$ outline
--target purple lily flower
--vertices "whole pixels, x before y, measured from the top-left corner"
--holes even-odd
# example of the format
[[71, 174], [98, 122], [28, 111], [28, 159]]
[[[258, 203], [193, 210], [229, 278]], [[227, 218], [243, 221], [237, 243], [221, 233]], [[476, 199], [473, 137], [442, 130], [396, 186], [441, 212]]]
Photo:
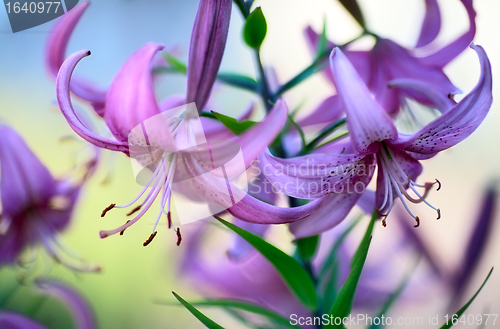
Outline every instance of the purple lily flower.
[[[71, 312], [74, 319], [75, 328], [80, 329], [92, 329], [97, 327], [93, 312], [87, 301], [77, 292], [71, 288], [59, 282], [48, 280], [37, 280], [36, 284], [42, 294], [57, 298], [68, 307]], [[11, 311], [0, 311], [0, 327], [6, 329], [46, 329], [47, 327], [19, 313]]]
[[[439, 210], [425, 200], [434, 183], [417, 184], [416, 180], [422, 170], [421, 160], [426, 159], [457, 144], [469, 136], [479, 126], [486, 116], [492, 104], [492, 80], [490, 63], [482, 47], [471, 45], [479, 57], [481, 68], [481, 76], [475, 88], [457, 104], [453, 101], [436, 91], [432, 84], [427, 85], [418, 80], [406, 79], [392, 82], [392, 85], [417, 93], [437, 106], [443, 114], [414, 134], [408, 135], [399, 133], [389, 116], [373, 96], [352, 64], [339, 48], [333, 50], [330, 59], [330, 63], [338, 92], [345, 107], [350, 141], [355, 152], [351, 154], [315, 154], [289, 159], [278, 159], [267, 153], [260, 156], [261, 166], [270, 166], [271, 170], [262, 171], [272, 183], [287, 187], [283, 192], [294, 197], [308, 198], [328, 195], [338, 201], [338, 205], [331, 209], [337, 211], [330, 215], [322, 213], [318, 216], [313, 215], [290, 226], [291, 231], [298, 237], [310, 236], [324, 231], [339, 223], [360, 196], [355, 190], [341, 187], [351, 184], [363, 184], [370, 181], [372, 170], [365, 171], [376, 164], [378, 168], [376, 199], [376, 209], [384, 217], [391, 211], [395, 197], [399, 197], [408, 212], [416, 221], [418, 227], [420, 219], [408, 208], [407, 202], [418, 203], [424, 202], [440, 214]], [[304, 194], [298, 189], [303, 181], [316, 188]], [[411, 189], [415, 196], [408, 194], [407, 189]], [[304, 166], [305, 173], [296, 169]], [[423, 193], [419, 192], [416, 188], [423, 188]], [[386, 225], [385, 219], [381, 222]]]
[[[57, 97], [62, 112], [70, 125], [76, 133], [89, 142], [99, 147], [125, 153], [151, 169], [152, 176], [146, 186], [132, 202], [122, 206], [111, 205], [103, 211], [102, 216], [113, 208], [123, 208], [131, 206], [144, 195], [148, 187], [152, 187], [142, 202], [131, 211], [129, 215], [139, 212], [134, 218], [116, 229], [99, 232], [102, 238], [121, 232], [135, 223], [147, 212], [162, 189], [161, 204], [156, 223], [163, 214], [167, 215], [169, 226], [172, 225], [170, 210], [172, 184], [181, 178], [191, 177], [191, 190], [203, 195], [203, 201], [228, 208], [242, 220], [258, 223], [278, 223], [289, 222], [303, 218], [311, 213], [322, 201], [314, 202], [297, 211], [275, 207], [253, 198], [230, 183], [232, 194], [226, 198], [222, 196], [228, 193], [228, 181], [222, 177], [211, 177], [207, 182], [206, 171], [198, 162], [202, 160], [214, 161], [205, 149], [205, 158], [195, 155], [199, 139], [191, 120], [198, 115], [188, 111], [180, 113], [175, 112], [189, 100], [195, 100], [201, 107], [205, 104], [214, 81], [221, 59], [220, 49], [224, 49], [232, 1], [222, 1], [202, 0], [199, 7], [191, 43], [190, 62], [195, 62], [188, 75], [188, 99], [177, 95], [167, 98], [158, 105], [155, 94], [151, 70], [151, 63], [155, 55], [164, 46], [149, 42], [130, 57], [115, 77], [107, 93], [105, 110], [103, 116], [107, 126], [115, 139], [99, 136], [89, 129], [76, 115], [71, 102], [70, 90], [72, 73], [80, 60], [91, 53], [85, 49], [70, 56], [61, 66], [57, 80]], [[287, 120], [287, 106], [279, 100], [264, 121], [241, 136], [234, 137], [228, 142], [237, 144], [241, 147], [245, 169], [272, 142]], [[166, 119], [160, 124], [152, 123], [154, 139], [139, 136], [153, 117]], [[226, 142], [209, 147], [211, 152], [223, 158], [232, 150]], [[201, 66], [192, 58], [203, 52], [207, 57]], [[208, 146], [214, 136], [204, 133]], [[156, 225], [151, 236], [143, 245], [147, 245], [156, 234]], [[228, 166], [227, 175], [233, 178], [235, 173]], [[208, 197], [207, 189], [217, 192]], [[266, 216], [272, 210], [277, 216]], [[180, 244], [180, 232], [177, 228], [178, 242]], [[210, 25], [210, 33], [203, 29]], [[155, 149], [151, 154], [149, 147]], [[201, 93], [193, 96], [193, 92]]]
[[[0, 265], [12, 264], [16, 262], [21, 254], [25, 249], [39, 244], [43, 246], [49, 255], [59, 262], [72, 269], [80, 271], [97, 271], [98, 267], [76, 263], [67, 257], [57, 241], [57, 234], [62, 231], [69, 225], [73, 210], [81, 189], [83, 181], [75, 184], [66, 179], [55, 179], [16, 132], [8, 126], [0, 125], [0, 172], [1, 176], [0, 185], [2, 212], [0, 219]], [[94, 168], [96, 161], [92, 160], [88, 165], [86, 177]]]
[[[375, 46], [369, 51], [359, 51], [343, 50], [344, 54], [350, 61], [369, 89], [386, 112], [392, 116], [396, 114], [404, 103], [407, 91], [396, 89], [387, 88], [388, 82], [395, 79], [412, 79], [421, 81], [431, 85], [441, 95], [446, 97], [462, 92], [455, 87], [444, 73], [443, 68], [469, 46], [473, 39], [476, 31], [475, 18], [476, 14], [473, 8], [472, 0], [462, 0], [462, 3], [467, 11], [469, 19], [469, 30], [453, 42], [435, 52], [424, 57], [418, 57], [414, 55], [414, 51], [405, 48], [390, 40], [377, 37]], [[436, 0], [426, 0], [426, 12], [419, 39], [415, 47], [419, 48], [425, 46], [433, 41], [439, 32], [441, 23], [439, 9]], [[334, 120], [339, 117], [342, 107], [342, 98], [335, 95], [324, 101], [326, 106], [320, 106], [300, 122], [304, 125], [323, 123], [327, 120]], [[320, 36], [308, 26], [305, 33], [313, 51], [316, 51]], [[412, 92], [411, 97], [425, 105], [432, 105], [426, 98]], [[334, 84], [335, 80], [330, 70], [325, 70], [326, 77]], [[329, 46], [333, 48], [334, 44], [330, 42]], [[322, 121], [322, 117], [326, 114], [326, 119]]]

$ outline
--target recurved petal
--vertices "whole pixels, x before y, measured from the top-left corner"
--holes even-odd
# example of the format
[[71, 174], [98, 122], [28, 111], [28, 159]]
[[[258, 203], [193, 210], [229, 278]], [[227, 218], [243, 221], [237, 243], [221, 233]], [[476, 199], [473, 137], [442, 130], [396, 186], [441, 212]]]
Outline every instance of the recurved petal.
[[45, 294], [58, 298], [62, 303], [68, 307], [72, 314], [76, 328], [81, 329], [92, 329], [96, 328], [96, 323], [94, 315], [87, 301], [79, 293], [67, 286], [59, 282], [47, 280], [37, 280], [36, 284], [41, 291]]
[[160, 113], [160, 109], [155, 94], [151, 69], [151, 63], [156, 53], [165, 47], [152, 42], [145, 45], [129, 57], [120, 70], [114, 79], [108, 91], [106, 102], [106, 111], [104, 117], [106, 123], [112, 133], [119, 142], [127, 142], [131, 130], [138, 125], [142, 123], [147, 119]]
[[[54, 78], [57, 77], [58, 72], [65, 59], [65, 54], [70, 37], [81, 17], [89, 5], [89, 1], [84, 1], [64, 15], [61, 18], [55, 25], [50, 34], [46, 47], [45, 57], [47, 66], [50, 73]], [[75, 76], [71, 82], [71, 91], [80, 98], [91, 103], [98, 115], [103, 116], [106, 96], [106, 91], [96, 88], [95, 85]]]
[[364, 156], [358, 156], [351, 154], [312, 154], [305, 156], [293, 158], [283, 159], [272, 156], [268, 151], [259, 157], [259, 165], [263, 173], [275, 189], [295, 198], [307, 199], [311, 199], [319, 197], [329, 193], [347, 193], [348, 189], [354, 191], [355, 186], [360, 185], [364, 191], [364, 184], [368, 177], [372, 176], [375, 166], [375, 157], [371, 154]]
[[481, 66], [481, 75], [478, 83], [475, 88], [454, 107], [435, 120], [430, 123], [413, 135], [402, 135], [397, 141], [393, 142], [393, 146], [412, 152], [423, 154], [432, 154], [444, 150], [457, 144], [466, 138], [476, 130], [486, 116], [492, 104], [492, 83], [491, 66], [488, 58], [482, 46], [470, 45], [478, 54]]
[[2, 311], [0, 314], [0, 328], [9, 329], [46, 329], [48, 328], [39, 323], [23, 315], [10, 311]]
[[55, 192], [56, 188], [56, 182], [48, 170], [30, 149], [23, 139], [11, 128], [4, 125], [0, 125], [0, 196], [2, 203], [3, 211], [3, 215], [12, 218], [27, 210], [47, 203]]
[[426, 57], [420, 59], [422, 63], [431, 66], [436, 66], [441, 68], [447, 65], [451, 61], [455, 58], [470, 45], [474, 38], [476, 31], [476, 25], [475, 21], [476, 13], [473, 7], [473, 0], [461, 0], [468, 14], [469, 20], [469, 30], [461, 36], [451, 43], [438, 51]]
[[341, 223], [360, 198], [361, 194], [355, 193], [350, 193], [338, 194], [332, 193], [325, 196], [326, 199], [321, 207], [309, 216], [296, 222], [291, 223], [289, 227], [290, 231], [297, 239], [316, 235], [324, 232], [332, 228]]
[[419, 38], [417, 42], [416, 47], [422, 47], [432, 42], [437, 36], [440, 30], [441, 26], [441, 19], [440, 10], [438, 5], [437, 0], [425, 0], [425, 4], [426, 8], [425, 15], [422, 25]]
[[321, 102], [317, 108], [313, 110], [311, 114], [297, 122], [302, 127], [318, 124], [323, 124], [335, 121], [341, 118], [344, 113], [344, 107], [342, 101], [338, 95], [334, 95], [327, 98], [322, 102]]
[[90, 55], [90, 51], [86, 50], [82, 50], [70, 56], [64, 62], [58, 74], [56, 83], [57, 97], [60, 109], [71, 127], [79, 136], [96, 146], [116, 151], [120, 151], [128, 154], [128, 144], [125, 142], [121, 142], [100, 136], [90, 130], [78, 117], [71, 103], [70, 88], [70, 84], [73, 71], [80, 60], [85, 57]]
[[195, 102], [198, 110], [201, 111], [204, 107], [210, 94], [212, 87], [217, 75], [224, 51], [228, 33], [232, 4], [232, 0], [201, 0], [198, 9], [191, 37], [190, 49], [188, 62], [187, 83], [187, 103]]
[[388, 85], [392, 88], [397, 88], [405, 90], [410, 92], [413, 94], [417, 94], [425, 98], [429, 102], [433, 104], [441, 113], [445, 113], [456, 105], [456, 103], [444, 94], [436, 89], [434, 85], [430, 84], [425, 81], [415, 79], [405, 78], [400, 78], [389, 81]]
[[397, 138], [397, 131], [391, 119], [386, 113], [379, 103], [375, 100], [365, 84], [348, 59], [339, 48], [335, 48], [332, 52], [330, 58], [330, 64], [338, 93], [342, 99], [345, 107], [348, 127], [354, 147], [359, 153], [369, 153], [377, 150], [378, 146], [377, 142], [388, 140], [392, 140]]

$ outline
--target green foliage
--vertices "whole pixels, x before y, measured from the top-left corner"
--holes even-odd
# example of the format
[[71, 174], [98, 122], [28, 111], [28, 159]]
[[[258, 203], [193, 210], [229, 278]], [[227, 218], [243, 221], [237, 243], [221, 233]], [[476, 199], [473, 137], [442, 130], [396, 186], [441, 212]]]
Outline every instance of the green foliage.
[[366, 23], [360, 8], [356, 0], [339, 0], [340, 2], [347, 10], [360, 25], [363, 29], [366, 29]]
[[202, 313], [189, 303], [182, 298], [177, 294], [174, 292], [172, 292], [173, 294], [181, 304], [185, 306], [194, 316], [208, 328], [211, 329], [224, 329], [223, 327], [219, 325], [209, 318]]
[[248, 46], [254, 49], [259, 49], [265, 38], [267, 31], [267, 25], [266, 20], [262, 12], [261, 7], [257, 7], [247, 18], [245, 24], [243, 28], [243, 36], [244, 40]]
[[243, 133], [249, 129], [254, 125], [256, 124], [256, 121], [246, 120], [239, 122], [234, 118], [230, 117], [214, 111], [212, 111], [212, 114], [225, 126], [234, 133], [234, 134], [239, 135]]
[[309, 237], [296, 240], [297, 244], [297, 247], [301, 257], [304, 261], [310, 261], [313, 257], [317, 249], [319, 243], [319, 239], [320, 239], [319, 235]]
[[213, 216], [219, 221], [244, 239], [256, 249], [267, 259], [268, 259], [280, 274], [291, 290], [297, 297], [301, 301], [304, 306], [310, 310], [316, 310], [318, 306], [318, 302], [314, 284], [311, 278], [299, 262], [279, 249], [259, 237], [244, 230], [216, 216]]

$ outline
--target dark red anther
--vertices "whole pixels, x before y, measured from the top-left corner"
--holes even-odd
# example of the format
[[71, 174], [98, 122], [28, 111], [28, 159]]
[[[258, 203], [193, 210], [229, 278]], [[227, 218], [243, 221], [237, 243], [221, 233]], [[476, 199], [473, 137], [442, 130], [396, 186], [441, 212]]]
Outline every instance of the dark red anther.
[[387, 226], [386, 221], [386, 219], [383, 219], [382, 222], [383, 227], [386, 227]]
[[155, 232], [151, 234], [149, 238], [143, 243], [143, 246], [145, 246], [149, 245], [156, 235], [157, 233], [157, 231], [155, 231]]
[[416, 228], [420, 226], [420, 220], [418, 216], [414, 219], [416, 220], [416, 225], [413, 226]]
[[177, 234], [177, 246], [180, 246], [182, 240], [181, 231], [180, 233], [180, 228], [177, 228], [176, 232]]
[[[126, 229], [122, 229], [124, 230], [120, 231], [120, 235], [123, 235]], [[127, 220], [126, 224], [130, 222], [130, 220]]]
[[138, 206], [132, 210], [126, 215], [129, 216], [130, 216], [141, 209], [142, 205], [142, 204]]
[[103, 210], [101, 214], [101, 217], [104, 217], [108, 211], [109, 211], [115, 207], [117, 205], [115, 204], [111, 204]]
[[437, 187], [436, 191], [439, 191], [441, 187], [441, 184], [439, 180], [438, 179], [434, 179], [436, 180], [436, 183], [438, 183], [438, 189]]
[[167, 214], [168, 226], [169, 230], [171, 228], [172, 224], [171, 215], [170, 210]]
[[441, 214], [440, 209], [437, 209], [438, 216], [437, 219], [438, 221], [441, 217]]

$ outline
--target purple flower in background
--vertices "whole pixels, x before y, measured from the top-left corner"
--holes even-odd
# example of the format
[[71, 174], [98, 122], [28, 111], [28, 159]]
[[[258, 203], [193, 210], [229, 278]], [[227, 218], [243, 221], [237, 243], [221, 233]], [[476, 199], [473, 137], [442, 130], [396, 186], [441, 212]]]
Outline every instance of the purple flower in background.
[[[69, 224], [83, 182], [73, 183], [67, 179], [55, 179], [16, 132], [8, 126], [0, 125], [0, 190], [2, 206], [2, 212], [0, 220], [0, 265], [13, 264], [18, 260], [20, 255], [26, 248], [41, 245], [45, 248], [46, 252], [57, 261], [72, 269], [79, 271], [94, 271], [100, 268], [76, 262], [67, 256], [57, 240], [57, 234], [65, 229]], [[93, 171], [96, 161], [92, 160], [88, 165], [86, 177]]]
[[[427, 83], [440, 95], [447, 97], [461, 92], [450, 81], [443, 71], [444, 67], [466, 49], [473, 40], [476, 30], [475, 18], [476, 14], [473, 8], [472, 0], [462, 0], [462, 3], [467, 11], [469, 19], [469, 30], [448, 45], [423, 57], [415, 56], [415, 50], [407, 49], [390, 40], [377, 37], [375, 46], [369, 51], [359, 51], [343, 50], [345, 55], [353, 65], [363, 81], [385, 111], [392, 116], [397, 114], [407, 95], [407, 91], [396, 89], [387, 88], [389, 81], [396, 79], [412, 79]], [[430, 44], [435, 51], [436, 46], [432, 43], [438, 34], [441, 26], [439, 7], [436, 0], [426, 0], [426, 13], [419, 38], [416, 45], [416, 50], [424, 50], [421, 48]], [[338, 94], [328, 98], [310, 115], [300, 121], [301, 125], [311, 125], [335, 120], [341, 117], [343, 112], [342, 101]], [[319, 42], [319, 36], [309, 27], [305, 30], [306, 37], [315, 52]], [[433, 105], [425, 98], [418, 94], [411, 93], [410, 96], [417, 101], [427, 105]], [[334, 83], [335, 79], [330, 70], [324, 71], [329, 80]], [[329, 44], [330, 48], [334, 46], [333, 42]]]
[[[37, 280], [36, 284], [41, 294], [47, 296], [56, 298], [67, 307], [70, 311], [74, 320], [75, 329], [92, 329], [97, 327], [93, 311], [87, 301], [77, 292], [71, 288], [59, 282], [48, 280]], [[43, 329], [48, 328], [43, 325], [33, 320], [26, 316], [13, 311], [3, 310], [5, 311], [0, 311], [0, 327], [6, 329], [22, 329], [26, 328], [35, 329]]]
[[[399, 133], [390, 117], [373, 96], [351, 63], [339, 48], [333, 50], [330, 59], [335, 85], [345, 107], [348, 128], [350, 136], [350, 145], [347, 149], [348, 154], [316, 154], [290, 159], [279, 159], [267, 154], [261, 155], [261, 166], [270, 166], [271, 170], [262, 171], [273, 184], [278, 183], [285, 187], [284, 192], [288, 195], [305, 198], [295, 188], [303, 179], [316, 187], [314, 191], [316, 197], [329, 194], [334, 198], [341, 198], [334, 209], [346, 209], [341, 212], [310, 217], [292, 224], [290, 230], [298, 237], [310, 236], [324, 231], [338, 224], [360, 196], [355, 189], [339, 188], [348, 183], [364, 182], [358, 176], [376, 164], [378, 168], [376, 199], [375, 203], [377, 211], [384, 217], [390, 212], [395, 198], [399, 197], [409, 214], [419, 223], [419, 218], [413, 214], [407, 205], [407, 201], [414, 203], [424, 202], [440, 214], [439, 210], [426, 201], [427, 194], [435, 183], [427, 183], [420, 185], [415, 182], [423, 169], [419, 160], [427, 159], [444, 150], [457, 144], [469, 136], [481, 123], [486, 116], [492, 104], [492, 81], [490, 64], [485, 52], [480, 46], [471, 46], [478, 54], [481, 66], [481, 76], [475, 88], [458, 103], [436, 91], [434, 87], [418, 80], [404, 79], [393, 81], [392, 85], [419, 94], [440, 109], [442, 115], [413, 134], [409, 135]], [[300, 166], [305, 167], [305, 173], [300, 173]], [[408, 194], [407, 189], [411, 189], [415, 196]], [[423, 194], [417, 188], [424, 188]]]

